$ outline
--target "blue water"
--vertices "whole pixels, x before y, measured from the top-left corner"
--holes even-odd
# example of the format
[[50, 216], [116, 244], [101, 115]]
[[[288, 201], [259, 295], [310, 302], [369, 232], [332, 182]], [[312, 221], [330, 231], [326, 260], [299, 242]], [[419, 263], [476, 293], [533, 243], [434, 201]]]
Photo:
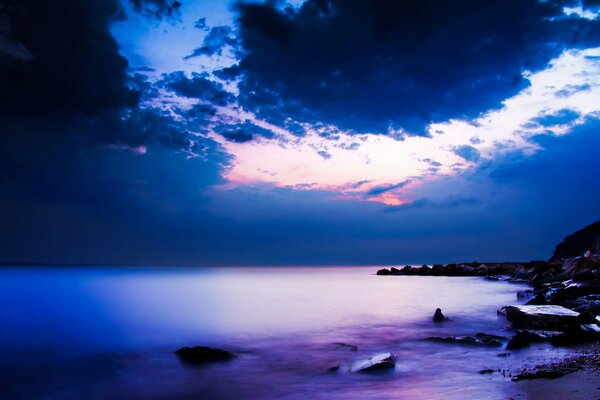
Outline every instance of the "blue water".
[[[427, 336], [439, 336], [484, 333], [509, 336], [512, 332], [505, 319], [495, 313], [501, 305], [516, 303], [516, 292], [526, 286], [473, 278], [375, 276], [377, 267], [250, 268], [8, 268], [0, 269], [0, 385], [2, 398], [87, 399], [303, 399], [465, 399], [504, 398], [515, 393], [515, 384], [501, 374], [482, 375], [477, 372], [485, 368], [506, 370], [506, 374], [518, 371], [521, 366], [565, 353], [543, 344], [512, 353], [510, 357], [497, 357], [503, 348], [481, 348], [423, 341]], [[208, 345], [232, 350], [240, 356], [230, 362], [197, 368], [182, 365], [173, 353], [181, 346]], [[395, 371], [379, 375], [366, 375], [346, 372], [348, 366], [381, 352], [390, 352], [399, 357]], [[438, 306], [451, 320], [442, 324], [433, 324], [430, 317]], [[342, 365], [340, 374], [326, 373], [329, 366]], [[336, 342], [358, 346], [356, 353]]]

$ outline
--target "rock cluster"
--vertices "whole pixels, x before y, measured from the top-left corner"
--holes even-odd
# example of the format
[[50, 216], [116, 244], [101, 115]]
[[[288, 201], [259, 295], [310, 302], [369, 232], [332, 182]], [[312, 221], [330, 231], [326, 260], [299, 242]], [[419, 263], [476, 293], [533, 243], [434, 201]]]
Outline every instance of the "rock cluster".
[[[535, 342], [549, 341], [555, 345], [570, 345], [590, 341], [600, 341], [600, 253], [600, 221], [599, 221], [569, 236], [558, 245], [550, 261], [490, 263], [481, 263], [477, 262], [416, 267], [410, 266], [378, 270], [377, 275], [400, 276], [480, 276], [488, 279], [527, 283], [531, 285], [533, 289], [519, 292], [516, 297], [527, 304], [503, 307], [498, 313], [505, 315], [518, 331], [514, 337], [507, 343], [507, 349], [512, 350], [526, 347]], [[445, 337], [428, 339], [454, 343], [483, 344], [475, 337]], [[443, 321], [441, 311], [434, 316], [434, 321]], [[568, 254], [570, 258], [560, 258]], [[580, 255], [572, 256], [576, 252]]]

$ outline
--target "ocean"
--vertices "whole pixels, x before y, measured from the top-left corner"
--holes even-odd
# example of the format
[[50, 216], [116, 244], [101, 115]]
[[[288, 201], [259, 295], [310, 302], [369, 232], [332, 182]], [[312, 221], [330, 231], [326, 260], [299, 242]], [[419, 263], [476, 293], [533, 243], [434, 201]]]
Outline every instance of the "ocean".
[[[516, 292], [527, 286], [468, 277], [375, 276], [378, 267], [153, 268], [147, 267], [7, 267], [0, 269], [0, 399], [291, 399], [502, 399], [519, 394], [509, 375], [551, 357], [560, 357], [570, 351], [540, 344], [502, 356], [503, 347], [483, 347], [432, 342], [423, 339], [433, 336], [475, 335], [480, 332], [508, 337], [513, 333], [507, 321], [496, 313], [500, 306], [517, 303]], [[182, 364], [174, 353], [179, 347], [203, 345], [227, 349], [239, 355], [231, 361], [197, 367]], [[385, 351], [397, 355], [396, 369], [378, 374], [363, 374], [350, 371], [353, 365]], [[431, 317], [438, 306], [450, 320], [443, 323], [433, 323]], [[493, 369], [495, 373], [479, 374], [483, 369]], [[338, 372], [327, 371], [338, 364]]]

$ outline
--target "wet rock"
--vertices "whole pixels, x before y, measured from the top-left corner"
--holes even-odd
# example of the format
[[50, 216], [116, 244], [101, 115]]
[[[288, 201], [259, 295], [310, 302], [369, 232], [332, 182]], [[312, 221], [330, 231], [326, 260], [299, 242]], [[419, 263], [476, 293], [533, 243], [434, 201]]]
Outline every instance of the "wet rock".
[[525, 290], [521, 291], [518, 291], [517, 294], [517, 299], [520, 300], [529, 300], [535, 297], [536, 295], [536, 293], [532, 290]]
[[506, 347], [506, 350], [514, 350], [529, 347], [531, 343], [543, 342], [550, 339], [537, 334], [532, 332], [526, 331], [517, 331], [517, 333], [511, 338]]
[[438, 337], [430, 337], [425, 339], [427, 340], [437, 342], [449, 343], [454, 344], [474, 345], [483, 346], [491, 346], [498, 347], [503, 345], [503, 340], [507, 339], [499, 336], [483, 334], [484, 333], [479, 333], [474, 336], [460, 336]]
[[440, 308], [437, 308], [435, 311], [433, 318], [433, 321], [436, 322], [442, 322], [448, 320], [448, 318], [444, 316]]
[[391, 275], [391, 271], [387, 269], [381, 269], [377, 271], [376, 275], [384, 276]]
[[391, 353], [381, 353], [373, 356], [368, 359], [360, 361], [354, 364], [351, 369], [352, 372], [367, 373], [375, 373], [393, 369], [395, 368], [395, 364], [397, 359], [396, 356]]
[[489, 369], [484, 369], [479, 371], [479, 374], [491, 374], [497, 371], [494, 370], [492, 369], [487, 368]]
[[506, 357], [511, 356], [511, 353], [505, 352], [506, 353], [501, 353], [497, 354], [497, 357]]
[[595, 324], [582, 324], [567, 331], [558, 336], [551, 339], [551, 343], [555, 346], [570, 346], [592, 341], [596, 341], [600, 340], [600, 327]]
[[506, 307], [506, 317], [515, 327], [541, 329], [554, 330], [564, 330], [578, 323], [579, 313], [561, 306], [555, 305], [512, 305]]
[[340, 372], [339, 371], [341, 367], [339, 363], [335, 365], [329, 368], [328, 368], [327, 372], [330, 373]]
[[184, 347], [179, 349], [175, 353], [180, 359], [182, 361], [189, 364], [201, 364], [226, 361], [230, 360], [236, 357], [236, 355], [226, 350], [202, 346], [197, 346], [193, 347]]
[[546, 305], [550, 304], [549, 302], [543, 294], [538, 294], [525, 303], [527, 304], [525, 305]]

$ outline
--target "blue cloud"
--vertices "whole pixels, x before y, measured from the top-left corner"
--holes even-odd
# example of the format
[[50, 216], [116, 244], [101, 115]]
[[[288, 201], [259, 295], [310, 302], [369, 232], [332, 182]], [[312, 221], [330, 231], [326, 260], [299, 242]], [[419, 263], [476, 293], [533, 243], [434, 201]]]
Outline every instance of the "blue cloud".
[[466, 160], [466, 161], [475, 162], [479, 161], [480, 157], [480, 154], [478, 150], [472, 146], [468, 145], [461, 145], [461, 146], [454, 147], [453, 152], [460, 157]]

